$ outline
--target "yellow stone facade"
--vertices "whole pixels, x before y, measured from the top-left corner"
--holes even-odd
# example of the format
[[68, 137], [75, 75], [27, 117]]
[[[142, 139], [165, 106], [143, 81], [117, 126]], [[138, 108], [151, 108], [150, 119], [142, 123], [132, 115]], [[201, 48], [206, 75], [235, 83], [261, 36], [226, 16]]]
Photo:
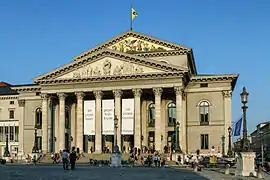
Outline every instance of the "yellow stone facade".
[[[42, 152], [57, 152], [74, 146], [85, 152], [90, 152], [90, 147], [96, 153], [101, 153], [106, 145], [111, 151], [113, 144], [113, 137], [102, 135], [102, 99], [114, 99], [114, 113], [119, 118], [120, 124], [117, 133], [117, 144], [123, 151], [123, 147], [150, 148], [163, 152], [166, 145], [169, 149], [174, 144], [175, 139], [179, 139], [179, 144], [183, 153], [192, 154], [199, 149], [202, 154], [224, 152], [226, 155], [228, 140], [228, 128], [231, 124], [231, 96], [238, 77], [238, 74], [204, 75], [197, 74], [193, 53], [190, 48], [132, 31], [128, 31], [104, 43], [88, 50], [74, 57], [72, 62], [33, 79], [34, 85], [19, 85], [11, 87], [19, 94], [11, 96], [16, 102], [15, 112], [19, 130], [19, 138], [17, 144], [19, 154], [26, 154], [32, 151], [34, 139], [34, 129], [37, 125], [37, 109], [42, 111], [42, 125], [36, 130], [40, 141], [39, 145]], [[134, 98], [134, 135], [121, 135], [121, 110], [123, 98]], [[83, 135], [84, 117], [83, 103], [86, 100], [95, 100], [95, 136], [87, 136]], [[0, 121], [9, 121], [8, 114], [10, 95], [0, 95]], [[178, 137], [174, 137], [178, 125], [179, 129]], [[6, 142], [0, 142], [2, 147]]]

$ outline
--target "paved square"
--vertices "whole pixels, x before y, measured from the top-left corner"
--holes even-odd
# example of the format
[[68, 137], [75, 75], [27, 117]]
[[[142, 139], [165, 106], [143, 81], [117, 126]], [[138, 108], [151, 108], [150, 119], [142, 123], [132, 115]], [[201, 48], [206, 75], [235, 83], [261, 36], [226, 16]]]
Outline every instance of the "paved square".
[[138, 180], [187, 180], [205, 180], [207, 179], [190, 171], [182, 169], [164, 168], [141, 168], [137, 167], [133, 168], [121, 168], [99, 167], [91, 167], [87, 165], [78, 165], [75, 171], [67, 170], [69, 171], [64, 171], [61, 165], [39, 165], [35, 166], [31, 165], [9, 165], [5, 166], [0, 166], [0, 179], [3, 180], [87, 180]]

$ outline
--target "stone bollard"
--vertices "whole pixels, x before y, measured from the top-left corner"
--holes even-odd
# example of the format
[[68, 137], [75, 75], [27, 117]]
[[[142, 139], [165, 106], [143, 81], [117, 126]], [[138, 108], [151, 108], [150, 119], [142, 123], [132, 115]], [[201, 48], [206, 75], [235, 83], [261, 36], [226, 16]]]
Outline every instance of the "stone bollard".
[[262, 166], [259, 166], [258, 168], [257, 175], [258, 180], [259, 179], [263, 179], [262, 172]]
[[225, 172], [226, 175], [230, 175], [230, 165], [228, 164], [227, 163], [225, 169], [226, 167]]
[[193, 171], [196, 172], [198, 171], [198, 167], [197, 163], [194, 163], [193, 166]]

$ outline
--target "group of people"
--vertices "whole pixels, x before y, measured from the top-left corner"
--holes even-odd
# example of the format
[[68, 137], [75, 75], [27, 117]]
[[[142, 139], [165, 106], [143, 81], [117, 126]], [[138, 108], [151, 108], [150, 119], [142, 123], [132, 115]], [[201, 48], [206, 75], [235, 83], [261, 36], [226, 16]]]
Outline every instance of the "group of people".
[[69, 170], [69, 163], [71, 167], [71, 170], [74, 170], [75, 169], [75, 165], [76, 161], [78, 158], [77, 153], [74, 146], [73, 148], [72, 146], [72, 150], [69, 154], [68, 150], [64, 150], [62, 151], [58, 154], [59, 153], [52, 154], [51, 159], [52, 157], [53, 163], [54, 163], [58, 164], [62, 159], [63, 166], [64, 171], [65, 170]]

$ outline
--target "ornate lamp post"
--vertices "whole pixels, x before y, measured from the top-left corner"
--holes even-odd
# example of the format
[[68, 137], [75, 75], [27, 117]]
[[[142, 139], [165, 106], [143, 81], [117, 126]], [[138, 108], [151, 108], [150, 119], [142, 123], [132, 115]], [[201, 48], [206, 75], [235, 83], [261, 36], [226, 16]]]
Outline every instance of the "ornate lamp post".
[[9, 157], [10, 155], [8, 145], [8, 135], [6, 135], [6, 144], [4, 154], [3, 156], [5, 157]]
[[222, 143], [222, 154], [224, 157], [225, 153], [225, 136], [223, 136], [221, 137]]
[[120, 153], [119, 148], [117, 144], [117, 134], [118, 124], [118, 120], [117, 116], [115, 116], [114, 121], [114, 147], [113, 152], [116, 153]]
[[39, 151], [37, 141], [37, 129], [35, 126], [34, 133], [34, 145], [32, 151], [32, 153], [38, 153]]
[[232, 157], [233, 154], [232, 149], [231, 143], [232, 129], [230, 126], [228, 129], [228, 142], [229, 140], [228, 145], [228, 150], [227, 155], [230, 157]]
[[179, 144], [179, 128], [180, 124], [177, 120], [176, 124], [175, 135], [176, 135], [175, 140], [175, 150], [174, 148], [175, 152], [181, 152], [181, 150]]
[[246, 105], [248, 101], [248, 97], [249, 93], [247, 93], [246, 89], [244, 86], [241, 95], [240, 93], [242, 104], [243, 102], [242, 110], [243, 108], [243, 138], [241, 144], [241, 151], [244, 152], [249, 152], [250, 148], [250, 143], [248, 139], [247, 138], [247, 124], [246, 115], [246, 111], [248, 107], [247, 105], [246, 107]]

